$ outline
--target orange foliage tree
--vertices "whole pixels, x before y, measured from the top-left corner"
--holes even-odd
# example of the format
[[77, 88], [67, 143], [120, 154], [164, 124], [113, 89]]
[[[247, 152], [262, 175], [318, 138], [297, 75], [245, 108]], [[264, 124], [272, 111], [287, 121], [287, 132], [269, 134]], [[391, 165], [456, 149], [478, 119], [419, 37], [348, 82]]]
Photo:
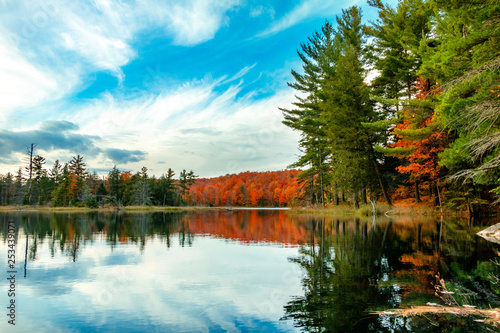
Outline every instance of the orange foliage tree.
[[[415, 190], [415, 198], [416, 202], [420, 202], [419, 184], [424, 181], [428, 181], [434, 185], [440, 171], [440, 167], [438, 164], [438, 153], [445, 149], [447, 141], [447, 136], [445, 132], [440, 129], [438, 123], [433, 119], [434, 113], [432, 107], [429, 106], [433, 97], [441, 91], [429, 81], [419, 78], [416, 83], [417, 93], [416, 92], [417, 102], [405, 109], [402, 113], [401, 122], [393, 127], [391, 132], [396, 140], [395, 142], [388, 145], [389, 149], [386, 151], [386, 155], [398, 157], [404, 160], [404, 164], [397, 167], [398, 172], [405, 174], [409, 174], [409, 181], [414, 184]], [[434, 187], [430, 185], [431, 190]]]
[[246, 172], [207, 179], [208, 178], [197, 179], [190, 189], [190, 195], [196, 205], [223, 206], [288, 206], [296, 203], [297, 199], [301, 194], [301, 187], [298, 181], [297, 176], [300, 170], [283, 170], [285, 171], [261, 172]]

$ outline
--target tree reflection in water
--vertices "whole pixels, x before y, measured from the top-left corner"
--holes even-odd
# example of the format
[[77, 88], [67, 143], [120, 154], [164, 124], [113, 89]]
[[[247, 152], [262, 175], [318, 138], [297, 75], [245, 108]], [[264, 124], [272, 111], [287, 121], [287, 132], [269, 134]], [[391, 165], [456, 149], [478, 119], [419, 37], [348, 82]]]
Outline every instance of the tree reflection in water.
[[493, 258], [497, 247], [481, 240], [472, 232], [454, 222], [420, 223], [395, 223], [390, 220], [378, 224], [365, 222], [355, 219], [350, 221], [330, 220], [323, 218], [311, 218], [311, 236], [308, 244], [301, 247], [298, 256], [289, 260], [300, 265], [305, 273], [303, 280], [304, 295], [293, 299], [285, 306], [286, 315], [281, 320], [294, 320], [296, 326], [307, 332], [458, 332], [485, 331], [486, 325], [474, 321], [474, 317], [459, 317], [452, 315], [408, 317], [384, 315], [370, 315], [369, 311], [424, 305], [429, 302], [444, 304], [434, 294], [433, 282], [438, 274], [448, 280], [457, 291], [457, 298], [465, 291], [469, 296], [468, 302], [482, 307], [499, 306], [498, 294], [493, 293], [487, 275], [478, 273], [480, 267]]
[[[433, 284], [438, 274], [448, 283], [448, 289], [456, 292], [454, 296], [460, 304], [469, 304], [484, 308], [499, 306], [500, 285], [494, 279], [500, 277], [500, 263], [492, 260], [498, 257], [500, 245], [490, 243], [475, 235], [483, 226], [474, 224], [470, 221], [394, 219], [369, 220], [328, 217], [319, 218], [304, 215], [291, 217], [284, 211], [202, 211], [186, 213], [117, 214], [96, 212], [81, 214], [13, 213], [0, 215], [0, 222], [6, 231], [7, 221], [14, 220], [18, 228], [17, 238], [28, 234], [25, 265], [29, 277], [29, 261], [36, 261], [39, 246], [46, 241], [52, 258], [58, 252], [63, 253], [71, 261], [78, 261], [83, 247], [95, 240], [104, 240], [112, 248], [122, 244], [135, 244], [142, 252], [152, 239], [159, 239], [169, 249], [175, 241], [181, 247], [192, 247], [196, 239], [205, 235], [249, 244], [262, 242], [299, 247], [297, 256], [288, 259], [303, 270], [303, 295], [294, 297], [285, 304], [283, 320], [293, 320], [296, 326], [307, 332], [422, 331], [438, 332], [455, 331], [483, 331], [484, 325], [475, 322], [473, 317], [440, 316], [398, 317], [386, 315], [370, 315], [369, 311], [393, 309], [433, 303], [444, 304], [435, 294]], [[4, 231], [2, 235], [4, 244], [7, 236]]]

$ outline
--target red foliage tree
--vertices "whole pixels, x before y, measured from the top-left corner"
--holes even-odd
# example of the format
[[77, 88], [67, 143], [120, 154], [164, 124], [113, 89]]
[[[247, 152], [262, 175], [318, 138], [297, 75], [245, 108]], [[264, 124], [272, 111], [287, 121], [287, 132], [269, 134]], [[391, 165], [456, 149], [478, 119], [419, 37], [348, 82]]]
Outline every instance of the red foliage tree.
[[[388, 145], [389, 149], [386, 155], [399, 157], [405, 161], [403, 165], [396, 168], [401, 173], [410, 175], [409, 180], [415, 185], [415, 196], [416, 202], [420, 202], [419, 183], [426, 181], [434, 182], [438, 177], [440, 170], [438, 163], [438, 153], [444, 150], [447, 143], [447, 137], [445, 132], [440, 130], [438, 124], [433, 120], [434, 113], [426, 107], [418, 107], [413, 106], [404, 110], [402, 116], [402, 121], [393, 128], [392, 133], [397, 141]], [[435, 95], [440, 93], [440, 89], [435, 87], [430, 80], [426, 80], [419, 78], [416, 84], [417, 91], [416, 96], [418, 100], [431, 100]]]
[[300, 194], [301, 190], [297, 177], [299, 170], [283, 170], [285, 171], [263, 172], [246, 172], [207, 179], [198, 179], [190, 189], [190, 195], [194, 202], [199, 205], [226, 206], [288, 206], [295, 203]]

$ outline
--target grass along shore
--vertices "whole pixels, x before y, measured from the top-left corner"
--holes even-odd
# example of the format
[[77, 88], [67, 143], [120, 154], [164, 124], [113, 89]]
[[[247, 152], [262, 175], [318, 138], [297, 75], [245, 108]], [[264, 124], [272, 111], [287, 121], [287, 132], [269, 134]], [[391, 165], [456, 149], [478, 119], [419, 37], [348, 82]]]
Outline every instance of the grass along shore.
[[38, 206], [0, 206], [0, 212], [36, 212], [59, 213], [75, 213], [98, 212], [135, 212], [139, 213], [154, 212], [176, 212], [200, 210], [223, 209], [223, 207], [220, 208], [212, 207], [181, 206], [177, 207], [145, 206], [129, 206], [96, 208], [80, 207], [60, 207]]
[[[20, 212], [75, 213], [98, 212], [125, 212], [136, 213], [159, 212], [167, 212], [223, 210], [254, 209], [273, 209], [273, 207], [233, 207], [179, 206], [173, 207], [169, 206], [165, 207], [157, 206], [123, 206], [119, 207], [109, 206], [97, 208], [77, 207], [61, 207], [39, 206], [0, 206], [0, 212]], [[362, 205], [356, 210], [352, 205], [345, 204], [341, 204], [337, 206], [332, 205], [325, 207], [318, 206], [300, 207], [301, 206], [291, 207], [286, 211], [290, 214], [303, 214], [324, 215], [347, 216], [357, 216], [361, 217], [373, 215], [373, 208], [372, 204]], [[375, 204], [375, 215], [396, 216], [427, 216], [431, 217], [442, 215], [439, 207], [424, 205], [399, 205], [389, 206], [385, 204]], [[461, 215], [456, 211], [444, 210], [443, 215]], [[275, 208], [279, 210], [284, 208]]]
[[[447, 209], [442, 210], [438, 207], [426, 204], [417, 204], [411, 205], [396, 203], [392, 206], [385, 204], [375, 204], [375, 215], [379, 216], [384, 215], [388, 217], [397, 216], [433, 217], [437, 217], [442, 215], [447, 216], [464, 216], [464, 212]], [[357, 210], [354, 206], [346, 204], [341, 204], [337, 206], [331, 205], [324, 207], [319, 206], [305, 207], [292, 207], [289, 213], [292, 214], [305, 214], [324, 215], [347, 216], [354, 216], [361, 217], [372, 216], [374, 213], [374, 207], [370, 204], [361, 205]]]

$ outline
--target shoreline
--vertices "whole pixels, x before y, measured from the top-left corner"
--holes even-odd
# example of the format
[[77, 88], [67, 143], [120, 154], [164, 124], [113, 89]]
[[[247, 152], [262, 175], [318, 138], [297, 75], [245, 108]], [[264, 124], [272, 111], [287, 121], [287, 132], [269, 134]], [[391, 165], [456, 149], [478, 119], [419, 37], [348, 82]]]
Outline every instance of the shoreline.
[[80, 207], [63, 207], [17, 206], [0, 206], [0, 213], [5, 212], [32, 212], [55, 213], [76, 213], [99, 212], [119, 212], [132, 213], [165, 212], [176, 212], [199, 211], [208, 211], [225, 210], [229, 211], [238, 210], [271, 210], [290, 211], [291, 207], [256, 207], [222, 206], [215, 207], [201, 206], [167, 206], [163, 207], [159, 206], [137, 206], [113, 207], [96, 208]]
[[[342, 204], [337, 206], [329, 206], [325, 207], [317, 206], [299, 207], [301, 206], [287, 207], [268, 207], [224, 206], [213, 207], [201, 206], [170, 206], [166, 207], [156, 206], [135, 206], [94, 208], [82, 207], [62, 207], [30, 206], [0, 206], [0, 212], [32, 212], [55, 213], [77, 213], [100, 212], [114, 212], [137, 213], [160, 212], [210, 211], [225, 210], [229, 211], [238, 210], [276, 210], [285, 211], [289, 214], [294, 215], [301, 214], [324, 215], [351, 216], [365, 217], [374, 215], [373, 206], [369, 204], [367, 205], [362, 205], [357, 209], [349, 205]], [[375, 205], [375, 215], [388, 217], [395, 216], [424, 216], [428, 217], [451, 216], [467, 217], [465, 212], [457, 211], [452, 211], [445, 209], [441, 212], [438, 207], [424, 205], [418, 206], [398, 205], [390, 206], [383, 204]]]

